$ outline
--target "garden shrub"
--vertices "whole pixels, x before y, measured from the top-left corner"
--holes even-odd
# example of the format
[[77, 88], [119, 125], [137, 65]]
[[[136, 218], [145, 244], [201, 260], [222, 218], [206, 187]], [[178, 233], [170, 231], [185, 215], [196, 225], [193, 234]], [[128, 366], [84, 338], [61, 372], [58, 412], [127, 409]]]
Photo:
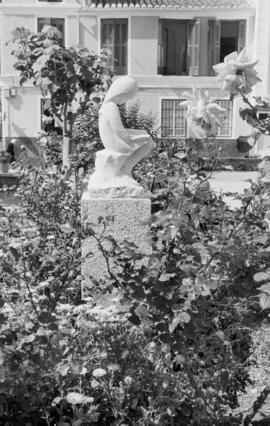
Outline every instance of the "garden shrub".
[[[238, 402], [238, 393], [244, 391], [249, 378], [247, 369], [252, 330], [267, 318], [269, 305], [262, 310], [259, 301], [263, 291], [258, 276], [269, 269], [269, 247], [270, 236], [266, 219], [269, 211], [268, 187], [256, 183], [241, 197], [242, 207], [234, 212], [217, 196], [210, 191], [208, 181], [210, 174], [204, 170], [195, 150], [186, 149], [182, 141], [159, 141], [153, 154], [136, 167], [134, 174], [151, 193], [153, 204], [153, 214], [151, 220], [152, 252], [147, 262], [140, 263], [141, 255], [132, 244], [115, 245], [113, 253], [104, 251], [107, 256], [115, 255], [121, 268], [119, 274], [110, 278], [90, 301], [81, 301], [81, 239], [94, 234], [91, 228], [83, 228], [80, 222], [80, 200], [84, 185], [78, 176], [66, 182], [59, 173], [29, 167], [21, 180], [18, 194], [21, 198], [21, 206], [11, 209], [0, 209], [1, 234], [0, 243], [1, 320], [0, 419], [2, 425], [161, 425], [241, 425], [245, 419], [245, 414], [233, 414]], [[111, 302], [117, 296], [117, 311], [113, 311]]]

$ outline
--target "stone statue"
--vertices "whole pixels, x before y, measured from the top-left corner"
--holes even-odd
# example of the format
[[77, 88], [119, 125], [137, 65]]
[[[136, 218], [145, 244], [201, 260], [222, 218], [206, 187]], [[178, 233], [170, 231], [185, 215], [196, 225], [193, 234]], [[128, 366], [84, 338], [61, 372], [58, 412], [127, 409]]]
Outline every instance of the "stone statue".
[[88, 187], [88, 191], [100, 193], [100, 192], [106, 192], [111, 195], [118, 193], [121, 196], [138, 196], [144, 192], [143, 188], [133, 178], [131, 174], [132, 168], [145, 156], [150, 152], [155, 145], [151, 137], [146, 131], [142, 130], [128, 129], [123, 126], [120, 116], [118, 105], [124, 104], [136, 94], [138, 90], [137, 82], [132, 77], [124, 76], [114, 81], [107, 93], [99, 112], [99, 130], [101, 139], [105, 149], [97, 152], [95, 164], [95, 170], [89, 180]]
[[268, 155], [267, 155], [263, 157], [261, 162], [258, 164], [259, 180], [263, 183], [269, 185], [270, 183], [270, 156]]

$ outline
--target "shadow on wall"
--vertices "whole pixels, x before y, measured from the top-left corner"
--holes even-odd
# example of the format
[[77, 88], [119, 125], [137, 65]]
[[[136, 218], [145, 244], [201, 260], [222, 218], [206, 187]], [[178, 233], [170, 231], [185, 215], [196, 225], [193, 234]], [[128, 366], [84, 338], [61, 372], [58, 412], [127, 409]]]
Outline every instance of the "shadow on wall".
[[21, 146], [25, 146], [26, 154], [29, 159], [35, 163], [39, 160], [40, 160], [40, 154], [38, 148], [37, 149], [36, 138], [34, 137], [28, 137], [22, 129], [14, 123], [13, 122], [13, 127], [16, 132], [16, 134], [21, 136], [19, 136], [10, 138], [6, 138], [7, 142], [13, 141], [14, 142], [15, 150], [15, 158], [18, 159], [18, 157], [21, 152]]
[[90, 26], [85, 25], [84, 23], [80, 22], [79, 25], [80, 41], [80, 45], [83, 46], [87, 46], [88, 44], [86, 40], [85, 39], [85, 33], [88, 33], [88, 35], [91, 35], [91, 38], [96, 38], [97, 34], [97, 23]]
[[12, 106], [16, 111], [20, 111], [22, 110], [23, 102], [23, 98], [19, 93], [17, 89], [16, 97], [12, 98]]

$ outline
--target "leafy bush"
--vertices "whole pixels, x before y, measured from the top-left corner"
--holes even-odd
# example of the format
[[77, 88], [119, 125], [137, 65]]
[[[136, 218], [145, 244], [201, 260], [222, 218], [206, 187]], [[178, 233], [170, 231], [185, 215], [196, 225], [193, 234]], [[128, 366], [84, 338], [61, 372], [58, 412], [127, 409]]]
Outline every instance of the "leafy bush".
[[246, 416], [234, 414], [239, 391], [244, 391], [249, 379], [246, 367], [249, 355], [252, 330], [267, 317], [269, 306], [265, 301], [266, 288], [262, 276], [269, 268], [270, 235], [267, 222], [269, 211], [268, 187], [262, 184], [254, 185], [241, 198], [243, 207], [233, 212], [209, 188], [208, 179], [211, 174], [204, 171], [195, 151], [186, 151], [181, 141], [170, 142], [160, 141], [151, 157], [142, 161], [135, 171], [142, 184], [151, 191], [153, 202], [153, 215], [151, 219], [152, 254], [141, 263], [142, 256], [132, 244], [115, 245], [113, 253], [104, 251], [105, 256], [115, 256], [121, 268], [119, 274], [110, 278], [87, 303], [81, 300], [81, 240], [87, 236], [98, 238], [91, 229], [82, 227], [80, 220], [80, 199], [84, 186], [78, 177], [67, 182], [58, 174], [39, 169], [27, 169], [20, 183], [21, 206], [11, 209], [1, 209], [0, 266], [1, 297], [0, 418], [3, 425], [41, 425], [95, 425], [240, 425]]
[[121, 117], [124, 127], [142, 130], [145, 130], [151, 134], [155, 139], [156, 137], [155, 127], [156, 121], [155, 116], [151, 113], [145, 114], [140, 111], [140, 102], [135, 103], [127, 106], [125, 106], [120, 109], [120, 113]]
[[94, 168], [95, 153], [99, 150], [103, 148], [100, 138], [99, 134], [98, 123], [98, 111], [101, 103], [93, 103], [93, 102], [88, 105], [88, 108], [83, 111], [81, 115], [79, 115], [74, 124], [73, 137], [73, 147], [71, 160], [72, 164], [76, 169], [83, 168], [85, 172], [90, 170]]

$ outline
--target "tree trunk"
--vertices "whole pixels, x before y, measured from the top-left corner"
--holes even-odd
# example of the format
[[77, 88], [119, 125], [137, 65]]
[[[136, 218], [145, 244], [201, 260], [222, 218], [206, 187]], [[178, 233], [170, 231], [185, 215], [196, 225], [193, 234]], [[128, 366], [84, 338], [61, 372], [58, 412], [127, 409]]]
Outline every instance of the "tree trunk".
[[66, 135], [63, 135], [63, 139], [62, 154], [62, 163], [63, 169], [70, 169], [70, 163], [71, 145], [71, 140], [70, 136]]
[[70, 158], [72, 145], [71, 147], [72, 133], [73, 116], [71, 112], [68, 112], [67, 116], [64, 119], [63, 145], [62, 148], [62, 165], [64, 170], [69, 170], [71, 167]]

